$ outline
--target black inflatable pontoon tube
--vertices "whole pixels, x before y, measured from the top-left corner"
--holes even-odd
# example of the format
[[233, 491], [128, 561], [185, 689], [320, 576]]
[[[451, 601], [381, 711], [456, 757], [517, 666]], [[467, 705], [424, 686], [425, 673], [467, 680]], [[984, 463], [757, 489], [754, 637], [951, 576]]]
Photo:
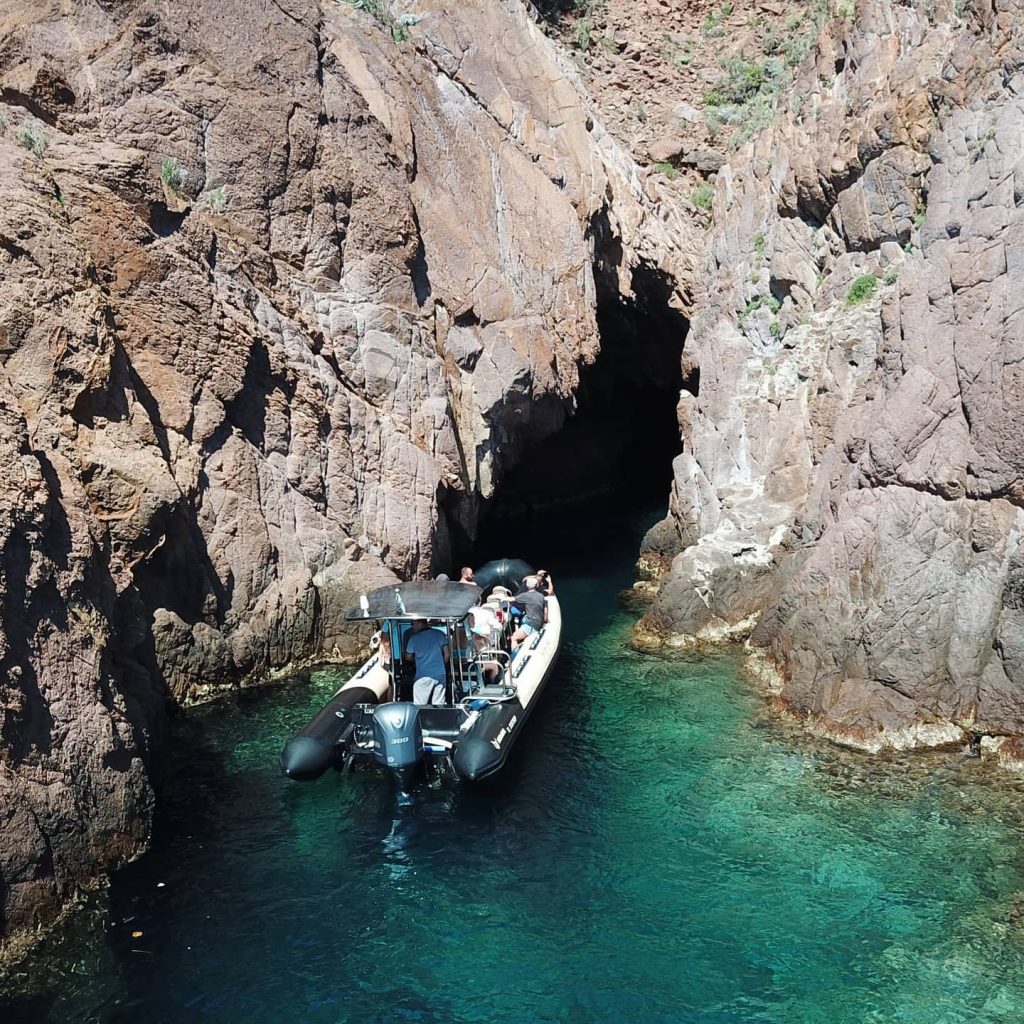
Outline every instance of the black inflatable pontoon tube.
[[341, 689], [322, 710], [298, 733], [287, 742], [280, 756], [280, 765], [283, 774], [296, 781], [311, 781], [320, 777], [335, 761], [337, 744], [349, 723], [349, 711], [356, 704], [376, 703], [378, 698], [372, 690], [363, 686], [351, 686]]
[[510, 559], [509, 558], [490, 561], [474, 572], [475, 582], [486, 592], [495, 586], [501, 585], [510, 590], [513, 594], [518, 593], [523, 579], [533, 573], [533, 567], [523, 559]]
[[458, 776], [468, 781], [478, 781], [492, 774], [502, 766], [506, 755], [496, 750], [489, 741], [477, 737], [462, 740], [457, 747], [453, 759], [453, 765]]

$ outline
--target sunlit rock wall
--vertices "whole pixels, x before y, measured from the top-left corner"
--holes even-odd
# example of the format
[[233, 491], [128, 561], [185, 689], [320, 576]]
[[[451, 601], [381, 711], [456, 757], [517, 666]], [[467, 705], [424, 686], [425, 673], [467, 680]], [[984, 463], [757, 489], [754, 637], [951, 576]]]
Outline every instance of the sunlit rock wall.
[[956, 742], [976, 733], [1024, 732], [1024, 547], [1024, 372], [1019, 270], [1024, 263], [1024, 99], [1022, 12], [1018, 3], [908, 5], [870, 0], [827, 25], [776, 125], [734, 156], [718, 176], [712, 233], [688, 349], [700, 366], [700, 397], [683, 396], [680, 417], [686, 451], [676, 460], [671, 517], [647, 543], [658, 565], [672, 559], [642, 633], [697, 640], [747, 636], [769, 656], [758, 663], [784, 701], [826, 735], [867, 749]]

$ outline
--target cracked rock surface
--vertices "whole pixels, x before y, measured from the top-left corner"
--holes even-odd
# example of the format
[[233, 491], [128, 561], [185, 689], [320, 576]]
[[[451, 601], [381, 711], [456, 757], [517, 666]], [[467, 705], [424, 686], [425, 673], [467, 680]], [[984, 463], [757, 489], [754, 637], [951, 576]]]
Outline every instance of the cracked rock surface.
[[647, 540], [648, 560], [664, 571], [657, 601], [640, 632], [693, 640], [751, 636], [773, 690], [822, 734], [866, 750], [960, 742], [974, 735], [1024, 732], [1020, 579], [1024, 562], [1024, 346], [1017, 269], [1024, 257], [1021, 174], [1024, 169], [1024, 22], [1017, 2], [921, 7], [871, 0], [825, 28], [777, 124], [730, 160], [718, 177], [703, 291], [697, 293], [688, 357], [700, 365], [700, 394], [679, 409], [686, 450], [676, 461], [670, 518]]

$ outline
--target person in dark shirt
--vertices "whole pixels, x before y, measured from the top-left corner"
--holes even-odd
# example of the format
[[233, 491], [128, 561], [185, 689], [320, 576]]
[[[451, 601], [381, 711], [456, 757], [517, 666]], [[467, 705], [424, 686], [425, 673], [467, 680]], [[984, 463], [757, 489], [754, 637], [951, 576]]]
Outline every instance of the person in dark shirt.
[[539, 631], [547, 620], [547, 610], [545, 598], [538, 590], [538, 581], [536, 576], [529, 576], [524, 581], [524, 588], [514, 597], [514, 602], [524, 613], [519, 627], [512, 637], [513, 650], [531, 635]]

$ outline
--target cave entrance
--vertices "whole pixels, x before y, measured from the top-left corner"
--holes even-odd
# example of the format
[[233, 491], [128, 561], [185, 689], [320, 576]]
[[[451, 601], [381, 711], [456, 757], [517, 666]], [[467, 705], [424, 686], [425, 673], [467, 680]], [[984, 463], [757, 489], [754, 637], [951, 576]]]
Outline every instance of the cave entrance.
[[[465, 556], [476, 564], [495, 556], [531, 557], [526, 548], [551, 529], [553, 509], [575, 506], [579, 516], [607, 513], [610, 505], [638, 507], [665, 501], [672, 478], [672, 461], [682, 448], [677, 416], [678, 397], [684, 387], [696, 393], [697, 375], [684, 381], [681, 360], [689, 320], [671, 306], [672, 280], [658, 269], [642, 266], [632, 272], [633, 297], [625, 298], [598, 279], [599, 304], [596, 312], [602, 347], [594, 363], [581, 369], [576, 411], [558, 432], [531, 448], [503, 479], [493, 499], [482, 512], [477, 542]], [[574, 514], [554, 516], [559, 523], [573, 522]], [[510, 530], [518, 540], [515, 551], [508, 550]]]

